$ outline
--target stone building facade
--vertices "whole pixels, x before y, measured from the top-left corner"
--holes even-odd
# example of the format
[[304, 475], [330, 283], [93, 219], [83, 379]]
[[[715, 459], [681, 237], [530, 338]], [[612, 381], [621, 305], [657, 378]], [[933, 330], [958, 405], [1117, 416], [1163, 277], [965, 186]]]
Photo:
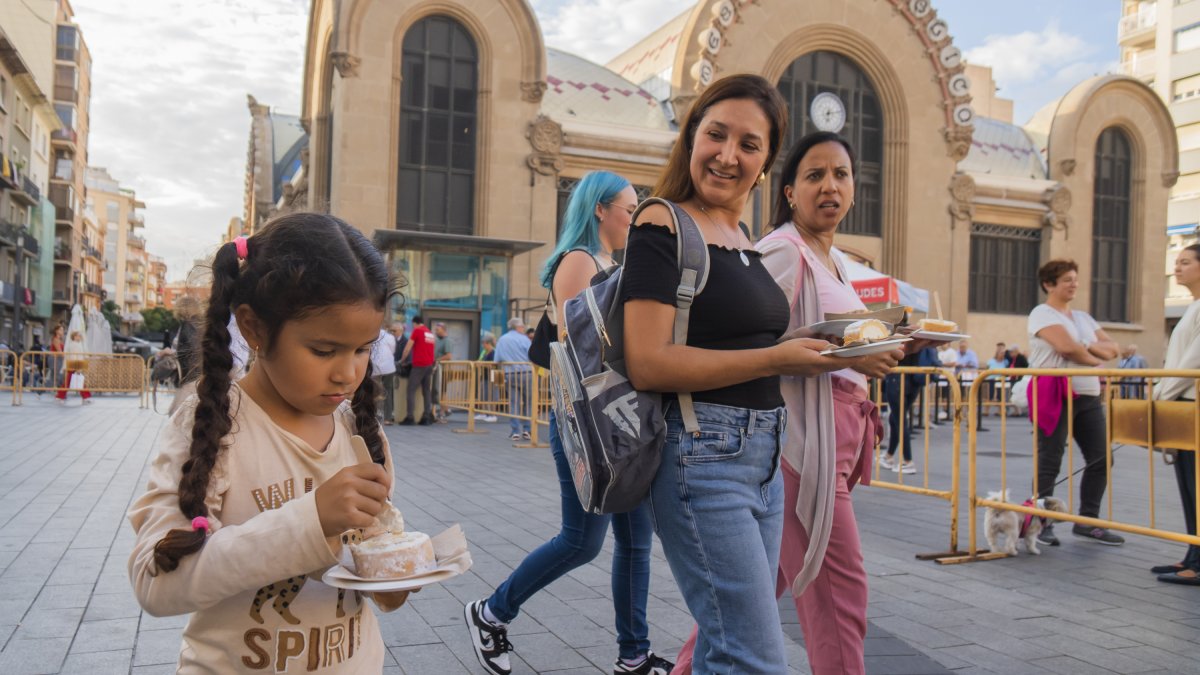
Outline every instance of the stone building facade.
[[[842, 131], [860, 151], [857, 202], [839, 237], [839, 247], [871, 266], [938, 294], [946, 313], [974, 336], [981, 353], [998, 340], [1025, 345], [1024, 315], [1041, 299], [1034, 278], [1040, 261], [1067, 254], [1079, 261], [1084, 281], [1078, 304], [1097, 312], [1117, 340], [1138, 342], [1152, 361], [1163, 351], [1162, 306], [1141, 299], [1162, 297], [1167, 195], [1179, 172], [1174, 129], [1163, 101], [1138, 79], [1113, 74], [1081, 82], [1023, 127], [1012, 123], [1010, 103], [995, 97], [988, 70], [969, 68], [929, 0], [832, 0], [816, 4], [764, 0], [701, 0], [603, 66], [545, 46], [537, 19], [525, 0], [312, 0], [300, 120], [309, 141], [300, 166], [275, 206], [325, 207], [373, 236], [408, 280], [406, 311], [445, 320], [465, 339], [464, 355], [474, 351], [481, 330], [498, 330], [513, 313], [535, 320], [546, 297], [536, 278], [556, 236], [562, 206], [574, 182], [593, 168], [623, 173], [645, 196], [658, 177], [682, 117], [697, 94], [715, 78], [739, 72], [758, 73], [777, 83], [792, 109], [790, 142], [814, 128], [810, 107], [817, 94], [830, 94], [846, 116]], [[743, 214], [747, 224], [761, 233], [775, 186], [770, 177]]]

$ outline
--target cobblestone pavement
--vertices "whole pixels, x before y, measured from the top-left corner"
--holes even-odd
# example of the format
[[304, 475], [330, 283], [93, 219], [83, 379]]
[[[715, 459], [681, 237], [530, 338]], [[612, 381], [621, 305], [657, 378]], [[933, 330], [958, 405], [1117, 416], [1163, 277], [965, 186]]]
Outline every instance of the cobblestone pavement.
[[[944, 501], [873, 486], [854, 490], [870, 583], [869, 673], [1184, 673], [1200, 671], [1200, 590], [1159, 584], [1147, 571], [1148, 566], [1180, 559], [1183, 547], [1137, 536], [1122, 548], [1100, 547], [1074, 538], [1060, 525], [1061, 547], [1005, 560], [947, 566], [916, 560], [914, 554], [947, 549], [950, 509]], [[62, 407], [28, 396], [24, 407], [10, 407], [0, 403], [0, 673], [172, 673], [185, 617], [155, 618], [142, 613], [130, 591], [125, 567], [133, 536], [123, 513], [144, 484], [146, 466], [165, 418], [127, 398], [100, 397], [95, 405]], [[462, 604], [488, 594], [528, 552], [557, 531], [559, 505], [553, 466], [547, 450], [513, 448], [502, 423], [481, 425], [485, 435], [452, 434], [464, 425], [388, 429], [398, 469], [397, 503], [413, 527], [432, 532], [457, 521], [466, 529], [476, 563], [471, 572], [446, 584], [425, 589], [402, 610], [380, 617], [391, 660], [387, 673], [478, 673], [461, 620]], [[511, 627], [517, 673], [609, 673], [616, 652], [609, 589], [610, 541], [601, 556], [534, 597]], [[1148, 467], [1155, 467], [1157, 523], [1178, 529], [1182, 520], [1170, 468], [1132, 447], [1116, 451], [1115, 514], [1147, 522]], [[672, 656], [692, 626], [657, 544], [653, 560], [649, 615], [653, 647]], [[1015, 420], [1010, 427], [1008, 468], [1013, 481], [1029, 480], [1029, 424]], [[984, 420], [994, 430], [980, 437], [981, 486], [999, 487], [1000, 437], [994, 420]], [[949, 485], [949, 426], [932, 432], [929, 485], [936, 488]], [[780, 603], [794, 672], [808, 672], [791, 602]], [[967, 533], [964, 509], [959, 548], [966, 548]], [[917, 441], [917, 462], [924, 467], [923, 442]]]

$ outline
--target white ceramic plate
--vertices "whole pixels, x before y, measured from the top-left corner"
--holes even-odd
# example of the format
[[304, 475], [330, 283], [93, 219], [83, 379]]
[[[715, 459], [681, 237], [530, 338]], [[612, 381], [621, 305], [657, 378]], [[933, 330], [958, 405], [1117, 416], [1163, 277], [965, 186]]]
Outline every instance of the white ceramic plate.
[[900, 344], [911, 341], [910, 337], [900, 337], [853, 347], [846, 347], [827, 350], [821, 353], [845, 358], [866, 355], [893, 350]]
[[944, 332], [916, 331], [909, 335], [915, 339], [921, 339], [939, 342], [951, 342], [958, 341], [970, 338], [970, 335], [957, 333]]

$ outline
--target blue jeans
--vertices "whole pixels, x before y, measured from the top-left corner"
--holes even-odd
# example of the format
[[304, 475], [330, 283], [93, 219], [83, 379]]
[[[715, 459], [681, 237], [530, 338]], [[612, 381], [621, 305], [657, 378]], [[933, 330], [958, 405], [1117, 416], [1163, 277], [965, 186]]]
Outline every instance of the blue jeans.
[[599, 554], [611, 522], [615, 540], [612, 567], [611, 583], [620, 658], [633, 659], [649, 650], [646, 614], [649, 580], [652, 531], [648, 509], [645, 503], [632, 512], [612, 515], [597, 515], [586, 512], [581, 507], [557, 431], [556, 419], [550, 414], [550, 443], [559, 478], [562, 514], [562, 526], [559, 534], [529, 554], [488, 600], [488, 606], [494, 616], [507, 624], [516, 618], [523, 603], [543, 588], [572, 570], [591, 561]]
[[[532, 374], [529, 370], [505, 372], [505, 380], [507, 388], [510, 415], [521, 416], [530, 416]], [[516, 435], [522, 432], [529, 433], [531, 429], [529, 421], [525, 420], [519, 420], [514, 417], [510, 417], [510, 434]], [[551, 431], [551, 437], [556, 435]]]
[[666, 414], [667, 438], [660, 467], [653, 482], [650, 501], [653, 523], [676, 581], [699, 630], [694, 652], [693, 674], [723, 673], [774, 675], [788, 671], [775, 591], [783, 526], [784, 487], [779, 467], [786, 413], [783, 408], [762, 411], [697, 402], [695, 409], [701, 430], [695, 435], [685, 433], [677, 405], [671, 403]]

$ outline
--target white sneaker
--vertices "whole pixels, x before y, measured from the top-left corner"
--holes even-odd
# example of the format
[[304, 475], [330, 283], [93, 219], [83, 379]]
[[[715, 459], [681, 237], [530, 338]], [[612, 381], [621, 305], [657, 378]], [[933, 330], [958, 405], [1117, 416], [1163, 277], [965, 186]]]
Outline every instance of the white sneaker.
[[910, 462], [902, 462], [896, 470], [902, 474], [915, 474], [917, 470], [914, 462], [908, 461]]
[[879, 464], [883, 469], [895, 471], [896, 467], [895, 461], [892, 455], [885, 453], [880, 457]]

